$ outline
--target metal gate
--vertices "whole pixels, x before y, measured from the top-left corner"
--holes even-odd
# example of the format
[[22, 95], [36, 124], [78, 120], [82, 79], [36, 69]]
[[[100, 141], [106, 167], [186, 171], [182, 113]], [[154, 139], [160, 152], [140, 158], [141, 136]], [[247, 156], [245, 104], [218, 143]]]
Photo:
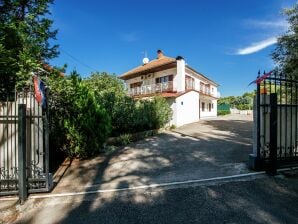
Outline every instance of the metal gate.
[[52, 184], [51, 174], [49, 172], [49, 142], [48, 115], [47, 111], [41, 107], [35, 99], [33, 91], [28, 90], [20, 92], [7, 96], [5, 101], [0, 101], [0, 195], [18, 194], [19, 192], [20, 197], [26, 197], [27, 192], [29, 193], [50, 191]]
[[297, 89], [298, 81], [293, 77], [288, 76], [285, 74], [276, 72], [272, 72], [272, 74], [266, 78], [257, 85], [256, 106], [256, 127], [257, 131], [256, 132], [257, 139], [256, 140], [257, 156], [262, 168], [263, 168], [272, 174], [276, 174], [276, 169], [280, 167], [286, 167], [296, 165], [298, 164], [298, 137], [297, 139], [298, 131], [298, 87]]

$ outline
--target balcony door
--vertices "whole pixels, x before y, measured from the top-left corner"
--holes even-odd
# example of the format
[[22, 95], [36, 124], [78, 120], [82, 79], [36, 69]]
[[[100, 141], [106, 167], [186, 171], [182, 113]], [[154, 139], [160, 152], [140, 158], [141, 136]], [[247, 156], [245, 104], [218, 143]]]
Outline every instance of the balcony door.
[[168, 76], [159, 77], [155, 79], [156, 81], [156, 91], [159, 92], [169, 92], [173, 91], [173, 75], [166, 75]]

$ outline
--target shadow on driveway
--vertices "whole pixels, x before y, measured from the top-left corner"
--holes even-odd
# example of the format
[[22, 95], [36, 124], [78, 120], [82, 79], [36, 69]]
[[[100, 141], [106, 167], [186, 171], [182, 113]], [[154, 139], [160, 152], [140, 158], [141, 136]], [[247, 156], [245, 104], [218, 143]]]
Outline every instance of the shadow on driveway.
[[[79, 192], [87, 192], [99, 190], [126, 188], [159, 183], [165, 183], [239, 174], [248, 172], [246, 165], [248, 155], [252, 149], [252, 121], [248, 120], [225, 119], [205, 120], [176, 129], [175, 132], [168, 132], [134, 143], [107, 156], [100, 156], [90, 160], [75, 160], [52, 193]], [[163, 223], [180, 223], [195, 217], [199, 219], [198, 213], [208, 213], [208, 206], [216, 206], [215, 211], [221, 213], [226, 212], [232, 216], [238, 209], [228, 212], [234, 202], [225, 199], [220, 189], [211, 189], [203, 187], [198, 191], [194, 188], [181, 190], [175, 189], [165, 191], [161, 189], [154, 189], [86, 195], [82, 195], [70, 197], [64, 197], [63, 201], [52, 202], [49, 198], [49, 205], [42, 200], [33, 202], [35, 209], [26, 213], [21, 219], [26, 222], [39, 223], [43, 217], [53, 217], [53, 222], [66, 223], [79, 223], [85, 221], [109, 223], [142, 223], [143, 215], [148, 223], [157, 223], [162, 217]], [[222, 204], [216, 204], [216, 200], [220, 200]], [[247, 206], [253, 206], [252, 202]], [[163, 206], [169, 206], [166, 210]], [[166, 221], [164, 217], [170, 217]]]

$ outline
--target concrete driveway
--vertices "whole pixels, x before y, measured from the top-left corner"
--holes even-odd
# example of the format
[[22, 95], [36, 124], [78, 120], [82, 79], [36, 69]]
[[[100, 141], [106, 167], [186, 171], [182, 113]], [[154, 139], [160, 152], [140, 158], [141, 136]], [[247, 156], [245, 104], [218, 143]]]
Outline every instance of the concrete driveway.
[[75, 160], [66, 172], [56, 188], [54, 189], [54, 193], [69, 191], [101, 190], [132, 187], [153, 184], [167, 183], [233, 175], [250, 172], [247, 168], [248, 155], [252, 149], [252, 117], [245, 115], [229, 115], [214, 119], [202, 120], [199, 122], [184, 126], [173, 131], [169, 131], [147, 139], [134, 143], [107, 156], [101, 156], [91, 160], [81, 161]]

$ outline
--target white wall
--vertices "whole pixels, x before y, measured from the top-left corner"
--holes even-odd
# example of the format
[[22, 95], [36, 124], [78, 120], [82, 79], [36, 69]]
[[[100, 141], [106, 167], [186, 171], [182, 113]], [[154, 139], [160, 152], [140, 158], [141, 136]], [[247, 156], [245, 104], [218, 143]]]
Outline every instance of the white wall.
[[[150, 80], [149, 83], [150, 84], [155, 84], [155, 80], [156, 78], [165, 76], [170, 75], [174, 75], [174, 80], [177, 73], [177, 69], [175, 68], [170, 68], [172, 69], [168, 69], [161, 71], [153, 73], [148, 73], [146, 78], [146, 74], [142, 75], [139, 76], [131, 79], [126, 80], [125, 82], [128, 89], [130, 88], [130, 84], [143, 81], [146, 79], [146, 80]], [[141, 76], [143, 76], [143, 79], [141, 79]], [[175, 91], [175, 87], [174, 85], [174, 89]], [[150, 78], [149, 76], [150, 74]]]
[[199, 93], [195, 92], [196, 91], [191, 91], [176, 98], [176, 111], [174, 111], [176, 114], [176, 124], [175, 124], [177, 127], [182, 125], [199, 121]]
[[[201, 118], [206, 117], [216, 117], [217, 115], [217, 100], [212, 100], [207, 98], [203, 98], [203, 96], [200, 100], [201, 105], [200, 106], [200, 116]], [[213, 109], [212, 107], [210, 113], [209, 111], [208, 104], [210, 103], [213, 104]], [[205, 104], [205, 109], [203, 112], [202, 108], [202, 105], [203, 101]]]
[[185, 61], [182, 59], [178, 60], [177, 61], [177, 75], [174, 79], [174, 83], [176, 83], [177, 88], [177, 92], [184, 92], [185, 90]]

